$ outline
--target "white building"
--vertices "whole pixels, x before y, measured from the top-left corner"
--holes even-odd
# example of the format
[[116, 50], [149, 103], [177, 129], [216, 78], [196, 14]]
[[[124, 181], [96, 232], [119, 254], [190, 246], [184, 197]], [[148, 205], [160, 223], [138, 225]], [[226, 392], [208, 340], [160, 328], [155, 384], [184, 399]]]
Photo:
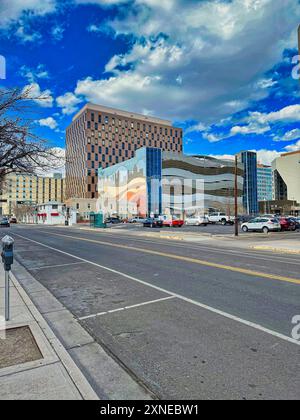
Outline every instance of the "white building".
[[64, 225], [67, 218], [65, 207], [62, 203], [54, 202], [51, 202], [43, 204], [37, 206], [37, 212], [36, 219], [38, 224], [51, 225]]

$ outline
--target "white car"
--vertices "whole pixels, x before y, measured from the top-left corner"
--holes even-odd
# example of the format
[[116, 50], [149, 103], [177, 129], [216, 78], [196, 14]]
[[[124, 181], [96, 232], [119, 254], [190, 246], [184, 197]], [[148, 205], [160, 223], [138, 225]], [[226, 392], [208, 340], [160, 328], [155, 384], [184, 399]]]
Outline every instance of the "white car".
[[279, 220], [275, 218], [267, 218], [260, 217], [253, 219], [246, 223], [243, 223], [241, 227], [242, 227], [243, 232], [254, 231], [260, 231], [264, 233], [268, 233], [271, 231], [279, 231], [281, 230], [281, 226]]
[[198, 226], [202, 225], [207, 226], [209, 222], [208, 218], [205, 216], [194, 216], [192, 217], [186, 218], [185, 223], [186, 225], [193, 226]]
[[211, 213], [208, 217], [209, 222], [213, 224], [221, 223], [221, 224], [225, 226], [225, 225], [229, 224], [233, 225], [235, 221], [235, 218], [231, 216], [227, 216], [226, 213], [223, 213], [217, 212], [215, 213]]

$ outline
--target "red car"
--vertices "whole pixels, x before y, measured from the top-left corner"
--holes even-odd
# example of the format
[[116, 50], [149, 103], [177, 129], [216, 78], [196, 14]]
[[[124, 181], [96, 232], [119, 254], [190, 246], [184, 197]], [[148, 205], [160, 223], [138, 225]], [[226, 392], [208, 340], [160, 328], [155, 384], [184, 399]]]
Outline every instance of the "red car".
[[163, 226], [170, 227], [180, 227], [180, 228], [184, 225], [184, 221], [178, 218], [173, 216], [173, 217], [168, 218], [170, 217], [164, 219], [163, 224]]
[[281, 227], [281, 231], [295, 231], [296, 229], [296, 222], [289, 218], [281, 217], [279, 220]]

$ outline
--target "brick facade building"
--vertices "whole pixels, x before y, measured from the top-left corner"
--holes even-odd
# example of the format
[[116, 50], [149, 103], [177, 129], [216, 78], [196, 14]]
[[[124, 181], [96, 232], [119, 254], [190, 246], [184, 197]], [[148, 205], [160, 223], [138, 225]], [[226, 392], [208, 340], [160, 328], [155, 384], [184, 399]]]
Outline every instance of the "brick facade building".
[[87, 104], [75, 115], [71, 124], [66, 130], [66, 200], [74, 203], [78, 197], [90, 200], [97, 199], [98, 195], [97, 189], [98, 175], [98, 170], [103, 169], [132, 158], [136, 150], [145, 146], [159, 148], [165, 151], [182, 153], [183, 149], [182, 129], [174, 127], [170, 121], [91, 104]]

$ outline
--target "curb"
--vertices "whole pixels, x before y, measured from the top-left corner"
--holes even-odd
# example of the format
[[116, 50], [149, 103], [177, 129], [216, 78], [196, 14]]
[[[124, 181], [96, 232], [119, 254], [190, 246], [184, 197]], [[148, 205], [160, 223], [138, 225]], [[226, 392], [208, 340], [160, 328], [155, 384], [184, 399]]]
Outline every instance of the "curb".
[[296, 255], [300, 255], [300, 250], [295, 250], [282, 248], [278, 248], [269, 246], [251, 246], [250, 249], [262, 251], [268, 251], [276, 253], [287, 254]]
[[75, 363], [67, 351], [56, 336], [48, 324], [38, 310], [15, 276], [12, 271], [11, 276], [12, 282], [18, 291], [25, 304], [40, 328], [52, 348], [64, 367], [84, 400], [99, 400], [99, 398], [81, 371]]

